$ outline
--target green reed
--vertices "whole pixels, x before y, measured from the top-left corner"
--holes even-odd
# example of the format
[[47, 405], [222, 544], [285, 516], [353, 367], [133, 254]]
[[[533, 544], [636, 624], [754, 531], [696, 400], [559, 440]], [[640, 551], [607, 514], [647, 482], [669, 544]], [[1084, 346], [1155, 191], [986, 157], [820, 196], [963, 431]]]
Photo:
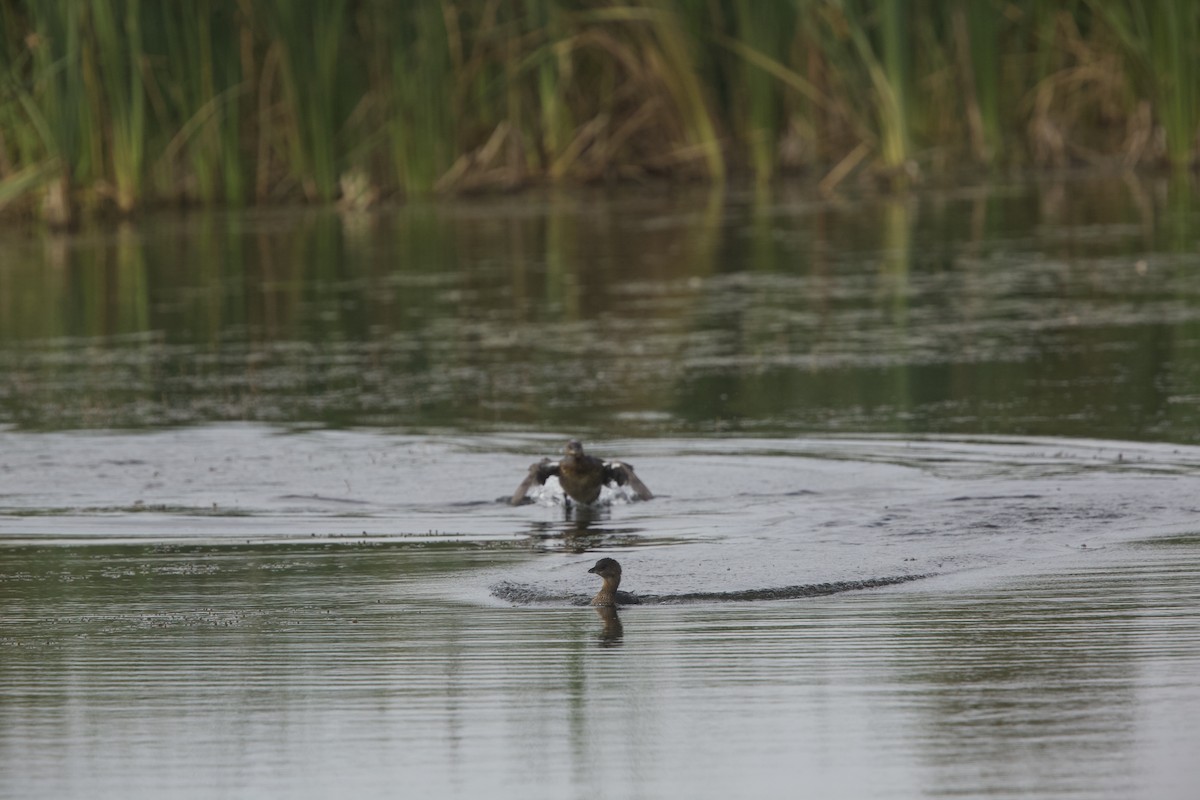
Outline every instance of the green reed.
[[1165, 136], [1167, 160], [1177, 169], [1189, 166], [1196, 161], [1195, 145], [1200, 111], [1200, 14], [1195, 3], [1188, 0], [1129, 0], [1125, 2], [1100, 2], [1093, 0], [1090, 4], [1121, 40], [1133, 65], [1135, 83], [1154, 99], [1154, 108]]
[[80, 4], [32, 4], [25, 10], [25, 36], [10, 44], [9, 67], [4, 95], [5, 116], [11, 120], [10, 134], [20, 143], [16, 148], [6, 139], [7, 157], [25, 167], [53, 162], [63, 184], [89, 185], [102, 177], [102, 134], [98, 123], [99, 115], [89, 90], [94, 78], [85, 67], [87, 9]]
[[863, 59], [868, 62], [871, 78], [878, 94], [881, 135], [881, 148], [884, 164], [889, 167], [903, 166], [911, 157], [911, 146], [909, 134], [910, 117], [910, 52], [914, 41], [909, 34], [909, 17], [912, 10], [907, 0], [882, 0], [876, 7], [880, 17], [879, 28], [878, 62], [871, 64], [871, 50], [864, 45], [859, 45]]
[[[738, 66], [739, 92], [731, 97], [732, 107], [738, 109], [737, 121], [742, 127], [739, 134], [756, 179], [760, 182], [769, 180], [775, 171], [776, 154], [782, 129], [782, 106], [783, 96], [777, 81], [772, 75], [748, 60], [743, 60]], [[760, 3], [736, 3], [734, 39], [756, 53], [776, 63], [786, 60], [786, 49], [795, 30], [794, 17], [787, 16], [788, 6], [777, 7]]]
[[1000, 35], [1004, 28], [1004, 18], [999, 11], [968, 13], [966, 5], [955, 5], [950, 12], [950, 25], [960, 70], [963, 103], [975, 157], [981, 162], [990, 163], [1003, 157], [1005, 144], [1002, 126], [1003, 56], [1000, 47]]
[[564, 11], [552, 0], [540, 0], [531, 4], [530, 27], [543, 33], [544, 44], [534, 50], [533, 55], [536, 65], [536, 101], [540, 111], [540, 125], [542, 146], [552, 179], [560, 179], [568, 173], [578, 155], [578, 148], [573, 146], [578, 128], [565, 90], [572, 64], [569, 42], [569, 24], [564, 18]]
[[328, 201], [335, 197], [343, 153], [348, 148], [342, 141], [342, 128], [356, 99], [364, 96], [361, 75], [343, 75], [344, 65], [350, 57], [350, 45], [346, 29], [350, 21], [347, 0], [328, 0], [324, 2], [298, 3], [291, 0], [270, 0], [255, 4], [273, 41], [270, 45], [278, 51], [287, 120], [285, 131], [289, 146], [289, 168], [309, 199]]
[[976, 163], [990, 166], [1195, 163], [1200, 111], [1200, 5], [1186, 0], [987, 0], [949, 5], [933, 0], [328, 0], [0, 0], [0, 203], [69, 207], [73, 202], [127, 213], [146, 203], [308, 200], [365, 205], [385, 196], [513, 188], [531, 183], [673, 176], [714, 180], [745, 171], [764, 186], [782, 170], [804, 170], [828, 190], [856, 173], [906, 177]]
[[141, 25], [143, 14], [140, 1], [134, 0], [91, 0], [91, 43], [95, 46], [85, 49], [87, 71], [100, 76], [102, 113], [107, 131], [108, 170], [115, 187], [115, 203], [120, 211], [128, 213], [138, 205], [144, 184], [143, 177], [147, 139], [147, 95], [144, 84], [145, 54], [143, 48]]
[[368, 17], [372, 32], [368, 38], [375, 67], [375, 92], [382, 104], [380, 125], [386, 136], [386, 150], [399, 185], [407, 194], [429, 193], [459, 153], [455, 120], [463, 105], [455, 79], [464, 66], [460, 31], [456, 18], [446, 15], [440, 4], [416, 3], [399, 6], [388, 1], [371, 5]]
[[147, 37], [162, 43], [162, 57], [156, 60], [155, 80], [152, 91], [165, 140], [155, 164], [159, 194], [208, 204], [221, 200], [236, 206], [247, 198], [248, 188], [245, 153], [240, 145], [242, 100], [250, 93], [239, 50], [240, 34], [236, 26], [236, 8], [210, 0], [176, 0], [171, 4], [150, 3], [147, 15]]

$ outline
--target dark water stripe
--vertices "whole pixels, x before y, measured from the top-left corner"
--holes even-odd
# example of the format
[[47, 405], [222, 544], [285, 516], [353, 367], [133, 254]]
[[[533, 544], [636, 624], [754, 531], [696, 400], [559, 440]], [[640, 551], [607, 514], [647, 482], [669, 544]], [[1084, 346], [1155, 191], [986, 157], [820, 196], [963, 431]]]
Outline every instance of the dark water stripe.
[[[851, 581], [840, 581], [780, 587], [723, 592], [697, 592], [657, 595], [642, 595], [622, 591], [617, 593], [618, 605], [659, 605], [716, 602], [729, 602], [796, 599], [829, 595], [845, 592], [885, 587], [931, 577], [931, 574], [891, 576]], [[498, 598], [518, 605], [553, 604], [588, 605], [592, 597], [581, 595], [554, 595], [532, 586], [501, 581], [491, 587], [492, 594]]]

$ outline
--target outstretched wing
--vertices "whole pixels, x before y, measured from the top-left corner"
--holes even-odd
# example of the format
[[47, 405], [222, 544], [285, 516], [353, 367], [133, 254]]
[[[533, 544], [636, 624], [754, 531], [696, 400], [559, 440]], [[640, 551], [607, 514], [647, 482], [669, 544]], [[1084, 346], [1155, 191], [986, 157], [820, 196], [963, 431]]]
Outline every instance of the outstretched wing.
[[636, 475], [632, 466], [623, 462], [612, 461], [605, 463], [605, 476], [606, 482], [614, 482], [619, 486], [629, 485], [638, 500], [650, 500], [655, 496]]
[[544, 458], [540, 461], [531, 465], [526, 477], [514, 492], [509, 502], [513, 505], [519, 505], [524, 499], [528, 491], [535, 483], [544, 484], [548, 477], [559, 475], [559, 465], [548, 458]]

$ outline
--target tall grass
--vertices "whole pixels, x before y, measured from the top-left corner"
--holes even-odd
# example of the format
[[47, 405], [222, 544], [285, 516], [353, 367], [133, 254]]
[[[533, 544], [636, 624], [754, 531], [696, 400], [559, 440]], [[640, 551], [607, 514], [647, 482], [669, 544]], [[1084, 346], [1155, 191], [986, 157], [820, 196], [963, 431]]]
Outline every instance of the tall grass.
[[342, 129], [350, 109], [362, 92], [346, 93], [343, 89], [360, 81], [362, 76], [348, 74], [351, 68], [346, 65], [350, 43], [346, 29], [350, 21], [347, 0], [327, 0], [311, 3], [298, 3], [293, 0], [271, 0], [255, 4], [278, 55], [288, 123], [283, 129], [289, 144], [289, 168], [308, 199], [326, 201], [334, 199], [346, 145]]
[[371, 29], [367, 38], [376, 67], [374, 91], [381, 100], [383, 113], [380, 125], [386, 136], [388, 154], [399, 186], [407, 193], [428, 193], [451, 165], [458, 154], [455, 118], [461, 116], [462, 99], [456, 96], [455, 75], [464, 69], [464, 56], [458, 20], [452, 10], [435, 3], [416, 3], [399, 6], [384, 0], [371, 6], [366, 16]]
[[144, 81], [145, 59], [143, 49], [141, 24], [144, 13], [138, 0], [91, 0], [91, 46], [84, 49], [86, 74], [99, 74], [101, 80], [102, 118], [107, 129], [107, 151], [110, 161], [106, 169], [113, 179], [116, 205], [120, 211], [128, 213], [138, 205], [143, 186], [143, 169], [146, 156], [146, 92]]
[[249, 94], [248, 79], [239, 46], [239, 38], [224, 33], [237, 22], [237, 8], [207, 0], [173, 0], [172, 4], [150, 3], [147, 10], [147, 37], [164, 42], [164, 57], [157, 62], [150, 93], [164, 133], [168, 137], [155, 162], [157, 189], [163, 196], [188, 195], [205, 204], [222, 200], [236, 206], [249, 196], [245, 154], [240, 146], [243, 98]]
[[963, 106], [974, 157], [981, 163], [990, 164], [1003, 157], [1005, 143], [1002, 122], [1001, 94], [1004, 75], [999, 35], [1002, 29], [1003, 18], [1000, 14], [968, 13], [965, 5], [955, 5], [950, 12], [950, 23], [960, 72]]
[[1132, 63], [1132, 80], [1139, 89], [1154, 100], [1154, 107], [1165, 138], [1166, 159], [1176, 168], [1190, 166], [1196, 159], [1197, 124], [1200, 119], [1200, 13], [1195, 2], [1188, 0], [1131, 0], [1103, 3], [1093, 0], [1090, 4], [1118, 37]]
[[1186, 167], [1196, 164], [1200, 103], [1200, 3], [1183, 0], [995, 0], [948, 4], [930, 0], [352, 0], [0, 0], [0, 203], [38, 205], [67, 222], [76, 204], [130, 213], [146, 203], [242, 203], [297, 199], [365, 205], [381, 197], [513, 188], [536, 181], [573, 182], [665, 176], [719, 181], [744, 172], [764, 186], [785, 171], [802, 171], [829, 189], [854, 176], [916, 176], [976, 163], [994, 168], [1078, 163]]
[[[738, 137], [744, 144], [751, 168], [758, 183], [769, 180], [774, 173], [779, 139], [782, 129], [782, 95], [777, 79], [759, 65], [748, 59], [741, 59], [735, 75], [743, 91], [730, 95], [738, 112], [730, 117], [738, 126]], [[787, 7], [779, 8], [764, 3], [736, 3], [735, 8], [735, 27], [732, 38], [748, 50], [775, 63], [786, 61], [789, 32], [795, 30], [795, 21], [786, 16]]]
[[101, 176], [101, 138], [96, 127], [97, 110], [90, 100], [83, 64], [86, 40], [84, 34], [86, 10], [81, 4], [43, 4], [23, 9], [5, 8], [6, 25], [16, 25], [5, 38], [7, 71], [2, 116], [6, 121], [4, 162], [18, 167], [17, 176], [0, 176], [7, 184], [32, 168], [48, 177], [44, 203], [46, 217], [55, 223], [68, 224], [74, 219], [72, 195], [74, 185], [93, 185]]

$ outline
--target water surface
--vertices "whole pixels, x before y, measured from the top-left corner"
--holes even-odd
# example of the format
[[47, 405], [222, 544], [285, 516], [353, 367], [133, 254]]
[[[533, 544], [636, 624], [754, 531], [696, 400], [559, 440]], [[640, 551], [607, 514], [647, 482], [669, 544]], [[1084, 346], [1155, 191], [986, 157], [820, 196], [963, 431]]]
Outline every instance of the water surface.
[[[399, 786], [431, 795], [630, 796], [762, 794], [789, 797], [798, 781], [827, 796], [1189, 797], [1198, 775], [1190, 758], [1200, 735], [1200, 539], [1195, 526], [1200, 448], [1151, 444], [993, 439], [659, 440], [621, 443], [660, 497], [634, 504], [617, 495], [589, 514], [566, 513], [553, 486], [522, 507], [501, 502], [543, 439], [398, 437], [369, 432], [299, 434], [224, 426], [153, 434], [3, 434], [9, 481], [2, 515], [0, 735], [4, 796], [326, 796], [331, 790], [380, 795]], [[623, 561], [627, 588], [688, 602], [628, 607], [610, 619], [569, 599], [596, 589], [587, 567], [602, 553]], [[745, 590], [884, 577], [918, 577], [898, 586], [776, 601], [739, 601]], [[506, 581], [529, 588], [520, 605], [493, 592]]]
[[33, 429], [139, 427], [230, 421], [462, 430], [572, 431], [581, 435], [634, 436], [800, 432], [981, 433], [1200, 442], [1200, 257], [1192, 187], [1092, 177], [1059, 184], [1002, 186], [889, 199], [869, 196], [830, 202], [784, 192], [769, 202], [736, 193], [677, 192], [589, 193], [405, 207], [366, 215], [288, 212], [148, 218], [135, 226], [99, 229], [72, 239], [5, 236], [0, 262], [0, 420]]
[[[0, 798], [437, 796], [462, 797], [996, 797], [1192, 799], [1200, 747], [1200, 272], [1191, 187], [1089, 177], [1061, 183], [824, 202], [785, 189], [772, 198], [687, 191], [599, 192], [414, 206], [364, 215], [282, 212], [149, 218], [68, 238], [0, 233]], [[558, 452], [568, 435], [633, 464], [657, 497], [646, 503], [609, 491], [597, 509], [568, 510], [552, 481], [522, 507], [504, 503], [533, 461]], [[587, 569], [601, 555], [622, 561], [626, 589], [659, 601], [606, 614], [572, 603], [597, 589]]]
[[[791, 795], [797, 785], [834, 797], [1008, 796], [1189, 797], [1195, 785], [1197, 630], [1195, 623], [1197, 563], [1194, 543], [1186, 557], [1164, 552], [1136, 571], [1080, 569], [1070, 580], [1016, 580], [987, 592], [949, 591], [945, 585], [787, 605], [637, 609], [622, 613], [622, 638], [606, 639], [602, 622], [588, 609], [463, 609], [428, 600], [421, 591], [431, 569], [461, 579], [433, 554], [344, 552], [333, 558], [302, 552], [224, 560], [209, 554], [207, 577], [170, 572], [171, 558], [108, 552], [112, 569], [159, 570], [155, 609], [110, 599], [99, 586], [77, 593], [88, 609], [55, 607], [63, 615], [48, 632], [5, 651], [5, 796], [327, 796], [332, 790], [375, 795], [404, 790], [442, 796], [492, 794], [538, 796]], [[249, 605], [243, 594], [252, 583], [259, 598]]]

